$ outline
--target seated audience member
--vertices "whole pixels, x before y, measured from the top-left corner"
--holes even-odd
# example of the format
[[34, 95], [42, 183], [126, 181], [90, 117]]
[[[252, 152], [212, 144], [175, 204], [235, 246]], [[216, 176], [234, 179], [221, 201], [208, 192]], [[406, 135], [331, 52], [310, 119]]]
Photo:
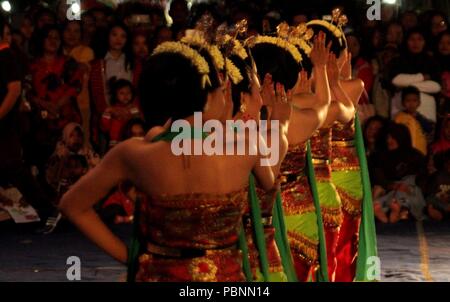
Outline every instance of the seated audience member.
[[450, 149], [445, 152], [437, 154], [434, 161], [437, 171], [431, 178], [428, 184], [427, 205], [428, 214], [431, 219], [439, 221], [446, 217], [450, 217]]
[[432, 135], [435, 124], [417, 111], [421, 103], [420, 92], [417, 88], [410, 86], [402, 90], [402, 103], [404, 110], [398, 113], [395, 117], [395, 122], [406, 126], [409, 130], [414, 148], [420, 151], [425, 155], [427, 154], [427, 149], [428, 141], [432, 141]]
[[389, 222], [394, 223], [398, 222], [402, 218], [407, 218], [410, 214], [418, 220], [423, 219], [423, 210], [425, 206], [425, 201], [420, 187], [421, 183], [421, 176], [426, 175], [426, 160], [422, 153], [412, 147], [411, 138], [407, 127], [399, 124], [392, 124], [387, 131], [387, 150], [380, 151], [374, 158], [372, 176], [374, 204], [375, 215], [381, 222], [385, 223]]

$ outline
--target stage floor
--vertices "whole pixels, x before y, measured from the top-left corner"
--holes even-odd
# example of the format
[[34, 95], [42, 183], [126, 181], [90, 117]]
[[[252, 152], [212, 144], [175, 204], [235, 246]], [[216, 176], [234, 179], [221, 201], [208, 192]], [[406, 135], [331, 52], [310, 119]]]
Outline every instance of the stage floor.
[[[51, 235], [39, 235], [31, 233], [30, 226], [24, 225], [18, 226], [8, 222], [1, 222], [0, 227], [0, 281], [55, 281], [62, 282], [67, 281], [66, 272], [69, 267], [66, 263], [68, 256], [76, 256], [80, 258], [81, 264], [81, 281], [116, 281], [125, 280], [126, 268], [104, 254], [72, 227], [64, 223]], [[425, 221], [422, 226], [414, 222], [405, 222], [395, 225], [377, 225], [379, 255], [381, 259], [382, 281], [388, 282], [407, 281], [450, 281], [450, 222], [434, 223]], [[128, 240], [130, 233], [130, 226], [119, 226], [114, 230], [121, 238]]]

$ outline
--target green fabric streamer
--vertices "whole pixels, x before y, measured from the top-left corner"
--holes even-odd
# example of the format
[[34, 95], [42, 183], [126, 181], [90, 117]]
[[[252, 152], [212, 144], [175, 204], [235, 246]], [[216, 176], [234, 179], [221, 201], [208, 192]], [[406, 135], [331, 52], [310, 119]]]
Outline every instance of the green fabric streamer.
[[361, 221], [359, 235], [358, 255], [357, 260], [355, 281], [373, 281], [375, 280], [370, 280], [367, 274], [369, 266], [367, 262], [368, 258], [373, 256], [377, 256], [377, 249], [376, 234], [371, 187], [366, 156], [362, 131], [358, 115], [356, 113], [355, 124], [355, 142], [361, 170], [361, 177], [363, 188], [363, 195], [362, 206]]
[[308, 178], [314, 202], [316, 212], [318, 228], [319, 242], [319, 259], [320, 267], [317, 273], [317, 280], [320, 282], [328, 282], [328, 271], [327, 258], [326, 243], [321, 212], [319, 197], [314, 169], [312, 161], [312, 158], [310, 142], [309, 140], [307, 143], [307, 152], [306, 156], [308, 173]]
[[131, 240], [130, 245], [128, 251], [127, 276], [127, 282], [135, 282], [135, 278], [137, 273], [138, 267], [138, 260], [140, 248], [140, 243], [138, 234], [139, 234], [139, 210], [140, 200], [138, 196], [135, 203], [133, 223]]
[[253, 276], [251, 268], [251, 264], [250, 264], [248, 247], [244, 228], [242, 224], [241, 225], [241, 226], [239, 234], [239, 239], [238, 246], [241, 251], [242, 251], [243, 257], [243, 270], [245, 275], [248, 282], [252, 282], [253, 280]]
[[278, 191], [276, 195], [276, 200], [274, 205], [273, 214], [273, 223], [275, 230], [275, 238], [280, 254], [284, 271], [287, 277], [288, 282], [296, 282], [298, 281], [293, 262], [289, 244], [287, 236], [286, 226], [285, 226], [283, 210], [282, 205], [282, 201], [280, 191]]
[[258, 251], [261, 265], [261, 269], [264, 280], [263, 281], [267, 282], [270, 280], [269, 275], [269, 266], [267, 253], [267, 249], [265, 239], [264, 230], [261, 217], [262, 217], [257, 195], [256, 191], [256, 187], [255, 180], [253, 174], [250, 174], [249, 179], [249, 190], [248, 194], [250, 202], [253, 226], [256, 242], [256, 246]]

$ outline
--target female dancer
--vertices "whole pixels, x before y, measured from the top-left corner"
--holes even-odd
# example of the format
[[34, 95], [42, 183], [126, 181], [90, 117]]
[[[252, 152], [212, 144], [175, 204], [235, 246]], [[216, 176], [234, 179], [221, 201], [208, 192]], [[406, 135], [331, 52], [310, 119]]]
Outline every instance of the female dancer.
[[[366, 268], [367, 257], [376, 255], [374, 221], [370, 198], [371, 194], [364, 148], [359, 121], [352, 118], [347, 122], [343, 115], [338, 116], [332, 127], [331, 136], [332, 143], [331, 164], [331, 179], [341, 202], [342, 220], [337, 241], [336, 240], [336, 232], [328, 231], [327, 240], [329, 256], [329, 260], [334, 261], [331, 257], [335, 256], [335, 262], [328, 263], [336, 268], [334, 277], [336, 281], [352, 281], [355, 277], [355, 269], [358, 262], [358, 280], [366, 280]], [[361, 80], [351, 80], [351, 57], [345, 49], [340, 58], [339, 68], [341, 72], [341, 81], [330, 81], [330, 86], [334, 82], [336, 88], [332, 89], [332, 99], [341, 101], [341, 113], [347, 112], [347, 117], [352, 112], [355, 117], [355, 108], [364, 90], [364, 86]], [[312, 21], [310, 25], [325, 27], [333, 34], [337, 41], [341, 40], [345, 46], [345, 38], [340, 27], [345, 24], [345, 17], [338, 15], [338, 26], [322, 21]], [[364, 208], [364, 218], [361, 241], [362, 244], [358, 247], [359, 228], [362, 208]], [[367, 199], [362, 207], [363, 196]], [[329, 136], [326, 142], [329, 148]], [[340, 221], [331, 219], [331, 223]], [[358, 248], [360, 256], [357, 260]], [[360, 159], [363, 170], [360, 169]], [[356, 128], [359, 133], [354, 133]]]
[[[328, 272], [329, 280], [334, 282], [336, 267], [336, 247], [339, 234], [339, 230], [342, 223], [341, 201], [336, 189], [331, 180], [331, 143], [332, 125], [336, 120], [346, 123], [350, 121], [354, 115], [354, 106], [344, 91], [339, 79], [340, 75], [339, 73], [335, 76], [329, 78], [329, 82], [332, 98], [326, 119], [321, 128], [316, 131], [311, 139], [312, 154], [320, 205], [322, 214], [326, 240], [327, 252]], [[347, 58], [343, 55], [345, 47], [342, 30], [333, 24], [323, 20], [314, 20], [307, 23], [307, 27], [313, 30], [315, 35], [319, 35], [320, 31], [325, 32], [328, 44], [331, 40], [331, 50], [333, 58], [336, 57], [338, 66]]]
[[293, 112], [288, 133], [289, 151], [286, 159], [282, 165], [281, 193], [287, 233], [298, 281], [306, 281], [311, 277], [312, 269], [317, 266], [319, 255], [319, 228], [322, 224], [315, 211], [316, 211], [305, 172], [305, 162], [306, 141], [316, 128], [323, 122], [330, 99], [326, 71], [329, 50], [325, 47], [325, 38], [322, 36], [316, 39], [312, 59], [317, 79], [316, 84], [317, 94], [306, 93], [301, 90], [306, 75], [302, 73], [296, 84], [301, 57], [296, 47], [280, 38], [264, 37], [256, 40], [256, 45], [252, 47], [251, 51], [255, 59], [260, 77], [268, 73], [269, 80], [275, 79], [289, 88], [295, 87], [293, 98]]
[[[241, 256], [236, 247], [239, 228], [245, 206], [248, 176], [252, 172], [265, 190], [272, 190], [279, 165], [268, 167], [260, 165], [261, 156], [174, 155], [171, 149], [171, 141], [180, 134], [178, 129], [168, 129], [172, 121], [182, 119], [192, 125], [194, 112], [203, 111], [203, 121], [218, 119], [222, 116], [224, 107], [224, 91], [226, 83], [221, 82], [211, 59], [202, 57], [197, 51], [182, 43], [166, 42], [156, 48], [143, 72], [140, 90], [145, 117], [155, 126], [166, 123], [164, 127], [154, 128], [144, 140], [131, 139], [120, 144], [110, 151], [99, 165], [75, 185], [63, 198], [61, 209], [86, 235], [109, 254], [124, 264], [128, 258], [126, 245], [108, 230], [91, 207], [113, 187], [127, 179], [133, 182], [145, 195], [138, 212], [140, 248], [136, 279], [141, 281], [244, 281]], [[286, 152], [287, 145], [283, 129], [287, 122], [280, 125], [280, 161]], [[276, 107], [282, 121], [289, 117], [290, 109], [287, 104], [279, 102]], [[199, 129], [193, 129], [189, 142], [202, 138], [197, 135]], [[209, 135], [200, 131], [201, 136]], [[156, 137], [152, 135], [162, 130]], [[96, 186], [90, 186], [95, 180]]]

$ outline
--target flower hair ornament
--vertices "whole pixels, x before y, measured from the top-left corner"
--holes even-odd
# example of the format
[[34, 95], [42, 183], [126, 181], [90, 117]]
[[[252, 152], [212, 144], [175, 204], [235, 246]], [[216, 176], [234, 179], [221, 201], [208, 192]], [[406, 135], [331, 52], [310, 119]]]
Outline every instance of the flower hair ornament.
[[283, 49], [290, 53], [291, 55], [298, 64], [302, 61], [302, 57], [301, 54], [296, 47], [285, 39], [284, 39], [280, 37], [262, 36], [255, 36], [246, 40], [245, 44], [249, 46], [251, 48], [258, 44], [260, 44], [265, 43], [274, 45]]
[[226, 68], [227, 75], [228, 75], [234, 85], [236, 85], [238, 84], [244, 79], [240, 71], [234, 64], [230, 59], [226, 58], [225, 60]]
[[336, 38], [338, 38], [340, 44], [342, 45], [346, 42], [344, 33], [343, 28], [348, 22], [348, 19], [346, 15], [341, 12], [343, 11], [339, 8], [335, 8], [332, 12], [332, 17], [330, 22], [326, 20], [313, 20], [307, 23], [307, 27], [314, 25], [319, 25], [324, 27], [330, 31]]
[[151, 56], [164, 53], [174, 53], [186, 58], [191, 61], [192, 65], [197, 69], [202, 78], [202, 88], [205, 89], [206, 87], [211, 85], [211, 83], [208, 75], [210, 71], [209, 66], [207, 62], [198, 52], [187, 45], [179, 42], [164, 42], [155, 48]]
[[210, 45], [203, 36], [202, 32], [195, 30], [187, 30], [185, 35], [180, 41], [183, 43], [201, 48], [207, 50], [210, 55], [215, 65], [219, 70], [223, 70], [225, 62], [224, 63], [224, 58], [218, 47], [215, 45]]

